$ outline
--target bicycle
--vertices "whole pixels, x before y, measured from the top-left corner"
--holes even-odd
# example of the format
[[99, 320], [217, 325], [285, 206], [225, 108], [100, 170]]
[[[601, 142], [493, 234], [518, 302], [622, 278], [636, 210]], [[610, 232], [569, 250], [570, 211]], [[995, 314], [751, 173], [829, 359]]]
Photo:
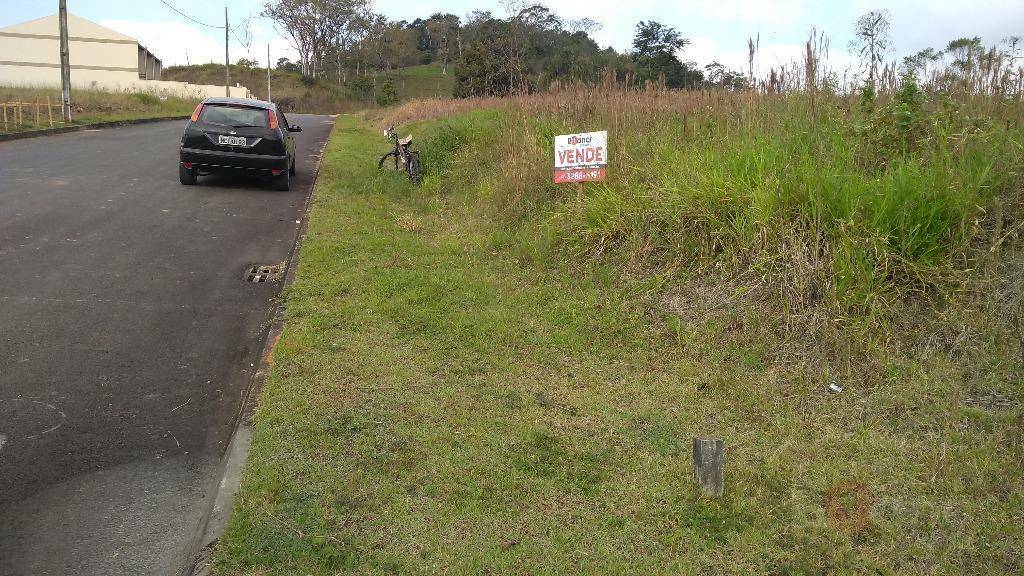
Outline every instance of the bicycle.
[[393, 125], [384, 131], [384, 135], [394, 143], [394, 150], [383, 155], [378, 162], [378, 168], [382, 170], [389, 157], [393, 159], [395, 171], [401, 169], [407, 172], [410, 179], [413, 183], [418, 185], [422, 180], [422, 166], [420, 161], [418, 152], [411, 150], [413, 140], [411, 135], [404, 138], [399, 138]]

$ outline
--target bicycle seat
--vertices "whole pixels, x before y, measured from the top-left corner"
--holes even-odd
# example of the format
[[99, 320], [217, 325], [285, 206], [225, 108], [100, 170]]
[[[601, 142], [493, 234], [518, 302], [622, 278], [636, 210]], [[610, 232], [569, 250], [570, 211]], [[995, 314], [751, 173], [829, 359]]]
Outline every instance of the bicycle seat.
[[404, 138], [403, 138], [398, 141], [399, 145], [406, 146], [412, 143], [413, 139], [414, 138], [410, 135]]

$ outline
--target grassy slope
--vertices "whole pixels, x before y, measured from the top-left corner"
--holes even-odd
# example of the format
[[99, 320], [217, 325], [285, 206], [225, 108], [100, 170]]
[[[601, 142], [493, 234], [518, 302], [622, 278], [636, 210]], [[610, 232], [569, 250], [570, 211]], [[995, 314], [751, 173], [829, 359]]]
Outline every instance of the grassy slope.
[[400, 99], [404, 100], [418, 98], [446, 98], [452, 95], [454, 84], [454, 69], [450, 65], [447, 74], [442, 74], [442, 66], [435, 64], [430, 64], [398, 69], [386, 75], [395, 79], [396, 86]]
[[[771, 321], [747, 310], [687, 323], [638, 303], [636, 287], [602, 266], [583, 274], [539, 261], [480, 205], [498, 185], [471, 178], [477, 158], [450, 143], [459, 126], [434, 123], [419, 127], [431, 164], [447, 165], [415, 190], [396, 174], [377, 175], [372, 165], [383, 144], [370, 128], [341, 117], [325, 158], [296, 282], [287, 292], [288, 318], [255, 419], [254, 447], [231, 522], [215, 556], [218, 574], [450, 573], [1006, 573], [1021, 569], [1021, 411], [966, 408], [959, 403], [967, 385], [949, 365], [894, 349], [871, 384], [851, 386], [840, 396], [825, 393], [825, 384], [774, 358], [780, 341], [760, 328]], [[690, 481], [689, 439], [695, 435], [720, 436], [727, 440], [727, 493], [720, 501], [699, 498]], [[490, 139], [497, 117], [487, 112], [463, 120]], [[983, 358], [969, 368], [1009, 369], [978, 349]]]
[[[72, 94], [74, 124], [88, 124], [94, 122], [166, 117], [180, 117], [189, 115], [195, 107], [195, 101], [176, 98], [161, 100], [147, 94], [116, 93], [85, 90], [74, 90]], [[41, 120], [39, 128], [48, 128], [49, 124], [45, 110], [45, 103], [48, 95], [51, 102], [56, 105], [53, 109], [54, 119], [60, 120], [60, 91], [34, 88], [0, 87], [0, 102], [40, 103], [44, 105], [40, 112]], [[12, 124], [8, 124], [9, 132], [37, 130], [34, 107], [23, 107], [23, 115], [26, 123], [19, 128], [15, 128]], [[8, 107], [9, 121], [12, 112]], [[0, 123], [0, 134], [4, 126]]]
[[[289, 107], [300, 112], [333, 113], [348, 112], [372, 106], [372, 102], [361, 101], [353, 97], [345, 87], [339, 87], [333, 79], [303, 82], [300, 74], [281, 70], [274, 70], [271, 77], [273, 96], [277, 100], [287, 99]], [[424, 65], [399, 69], [381, 76], [379, 80], [388, 77], [394, 78], [399, 97], [404, 100], [416, 98], [446, 97], [451, 95], [454, 82], [452, 70], [448, 75], [442, 75], [440, 65]], [[183, 81], [199, 84], [223, 84], [224, 66], [216, 64], [170, 67], [165, 72], [165, 79]], [[231, 80], [247, 87], [259, 98], [266, 98], [266, 69], [243, 69], [233, 65]]]

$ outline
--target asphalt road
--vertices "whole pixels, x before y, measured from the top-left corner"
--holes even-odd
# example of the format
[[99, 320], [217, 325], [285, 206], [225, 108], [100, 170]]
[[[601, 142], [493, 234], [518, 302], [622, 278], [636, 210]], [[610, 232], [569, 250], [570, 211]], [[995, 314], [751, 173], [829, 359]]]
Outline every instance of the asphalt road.
[[181, 186], [177, 177], [177, 148], [184, 122], [164, 122], [0, 143], [0, 575], [166, 575], [179, 570], [218, 481], [219, 461], [227, 445], [243, 391], [255, 369], [279, 285], [246, 283], [241, 277], [249, 264], [285, 262], [294, 243], [320, 151], [333, 123], [331, 117], [292, 115], [289, 120], [305, 129], [296, 135], [299, 164], [291, 193], [275, 192], [269, 183], [228, 177], [203, 176], [198, 187]]

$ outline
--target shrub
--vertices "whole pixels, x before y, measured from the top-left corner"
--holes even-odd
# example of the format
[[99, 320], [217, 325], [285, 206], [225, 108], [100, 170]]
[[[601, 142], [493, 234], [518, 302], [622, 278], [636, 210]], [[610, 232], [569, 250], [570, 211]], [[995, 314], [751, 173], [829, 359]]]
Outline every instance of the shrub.
[[293, 96], [284, 96], [273, 99], [277, 105], [282, 111], [286, 113], [291, 112], [295, 110], [296, 98]]
[[394, 81], [390, 78], [388, 78], [382, 84], [376, 100], [379, 106], [389, 106], [397, 103], [399, 99]]
[[366, 76], [356, 76], [349, 85], [349, 88], [354, 97], [363, 101], [369, 101], [372, 97], [375, 86], [373, 78]]

